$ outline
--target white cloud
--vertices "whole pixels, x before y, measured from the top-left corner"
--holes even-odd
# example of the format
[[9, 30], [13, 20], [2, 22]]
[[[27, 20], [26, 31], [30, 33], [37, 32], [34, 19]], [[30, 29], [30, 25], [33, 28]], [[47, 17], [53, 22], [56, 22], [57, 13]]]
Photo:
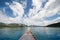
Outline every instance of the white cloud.
[[29, 17], [30, 17], [37, 14], [38, 11], [42, 9], [41, 4], [42, 4], [42, 0], [32, 0], [32, 3], [33, 9], [30, 9], [29, 13]]
[[9, 4], [9, 6], [13, 12], [14, 15], [19, 15], [17, 17], [13, 18], [9, 17], [9, 21], [10, 20], [13, 22], [19, 23], [23, 21], [22, 19], [24, 12], [23, 6], [19, 3], [14, 1], [13, 2], [10, 6]]
[[[0, 22], [9, 23], [21, 23], [23, 20], [22, 19], [24, 12], [23, 6], [19, 3], [14, 1], [12, 2], [14, 3], [10, 4], [6, 2], [6, 6], [7, 4], [13, 12], [13, 15], [17, 16], [15, 18], [11, 17], [8, 17], [8, 16], [3, 14], [3, 13], [7, 13], [5, 11], [6, 11], [4, 7], [3, 10], [4, 12], [1, 12], [0, 14], [1, 16], [0, 17], [3, 17], [1, 18], [0, 19], [1, 19]], [[5, 18], [5, 19], [4, 20], [4, 18]], [[7, 16], [7, 17], [6, 17], [6, 16]]]
[[60, 22], [60, 17], [57, 18], [53, 20], [48, 21], [44, 21], [45, 25], [47, 25], [55, 23]]
[[[48, 21], [50, 20], [45, 20], [45, 18], [50, 17], [56, 15], [60, 8], [60, 3], [59, 5], [60, 1], [56, 0], [49, 0], [46, 4], [44, 8], [41, 8], [41, 4], [42, 0], [32, 0], [33, 2], [34, 8], [32, 9], [30, 9], [29, 16], [29, 18], [25, 20], [25, 23], [31, 25], [42, 25], [40, 26], [48, 25], [54, 23], [60, 22], [60, 21], [56, 21], [59, 20], [60, 20], [60, 17], [57, 18], [53, 20]], [[40, 9], [41, 11], [38, 13], [38, 12]], [[34, 14], [35, 14], [35, 15], [34, 16]]]
[[4, 4], [9, 5], [11, 5], [7, 2]]
[[[43, 26], [48, 25], [54, 23], [60, 22], [59, 19], [60, 21], [60, 17], [53, 19], [55, 20], [52, 20], [48, 21], [50, 20], [45, 20], [45, 18], [48, 18], [57, 14], [57, 12], [59, 12], [58, 15], [60, 12], [59, 11], [60, 9], [60, 0], [48, 0], [48, 1], [45, 5], [43, 9], [42, 6], [42, 2], [47, 1], [45, 0], [32, 0], [32, 4], [33, 8], [30, 9], [29, 12], [28, 16], [30, 17], [25, 17], [27, 18], [23, 17], [24, 11], [25, 6], [26, 8], [27, 3], [26, 2], [28, 1], [24, 1], [24, 3], [22, 0], [22, 4], [21, 4], [17, 2], [13, 1], [13, 3], [9, 4], [11, 3], [6, 2], [6, 6], [7, 4], [13, 12], [13, 15], [17, 16], [15, 18], [9, 17], [8, 18], [5, 14], [4, 16], [2, 11], [0, 11], [0, 18], [1, 16], [0, 21], [0, 22], [11, 23], [22, 23], [23, 21], [24, 24], [31, 25], [38, 25]], [[4, 13], [6, 11], [3, 7]], [[38, 13], [38, 11], [39, 11], [39, 12]], [[5, 19], [4, 20], [4, 18], [5, 18]]]
[[23, 0], [25, 1], [21, 1], [23, 7], [26, 8], [27, 4], [27, 0]]
[[48, 1], [45, 6], [46, 9], [48, 7], [55, 2], [57, 1], [55, 0], [48, 0]]
[[5, 16], [1, 10], [0, 9], [0, 22], [9, 23], [10, 23], [9, 19], [6, 15]]

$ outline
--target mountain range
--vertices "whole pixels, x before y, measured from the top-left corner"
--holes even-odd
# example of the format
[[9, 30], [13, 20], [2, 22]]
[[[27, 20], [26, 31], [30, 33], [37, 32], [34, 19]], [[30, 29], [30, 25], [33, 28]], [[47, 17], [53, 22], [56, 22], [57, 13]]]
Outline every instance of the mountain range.
[[[29, 25], [22, 24], [12, 23], [8, 24], [4, 23], [0, 23], [0, 27], [28, 27], [28, 26]], [[58, 23], [56, 23], [45, 26], [44, 27], [60, 27], [60, 22]], [[44, 26], [40, 26], [34, 25], [30, 25], [29, 27], [43, 27]]]

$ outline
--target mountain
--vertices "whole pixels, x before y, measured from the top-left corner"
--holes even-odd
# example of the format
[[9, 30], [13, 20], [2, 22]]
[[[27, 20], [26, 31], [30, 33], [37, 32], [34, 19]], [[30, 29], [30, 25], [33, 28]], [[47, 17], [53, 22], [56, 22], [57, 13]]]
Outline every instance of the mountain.
[[[23, 24], [12, 23], [8, 24], [4, 23], [0, 23], [0, 28], [3, 27], [29, 27], [27, 25]], [[60, 27], [60, 22], [58, 23], [56, 23], [45, 26], [46, 27]], [[43, 26], [31, 25], [29, 26], [32, 27], [41, 27]]]
[[41, 27], [43, 26], [33, 25], [28, 26], [31, 27]]
[[24, 24], [20, 24], [14, 23], [8, 24], [4, 23], [0, 23], [0, 27], [23, 27], [28, 26]]
[[47, 27], [60, 27], [60, 22], [58, 23], [56, 23], [48, 25]]

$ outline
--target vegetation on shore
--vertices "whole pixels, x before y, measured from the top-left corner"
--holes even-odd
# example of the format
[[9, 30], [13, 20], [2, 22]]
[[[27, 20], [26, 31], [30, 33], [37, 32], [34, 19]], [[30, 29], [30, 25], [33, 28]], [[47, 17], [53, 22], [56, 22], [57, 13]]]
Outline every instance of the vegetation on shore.
[[51, 24], [47, 26], [45, 27], [60, 27], [60, 22], [58, 23]]
[[[13, 27], [11, 28], [18, 27], [28, 27], [28, 26], [29, 25], [21, 24], [14, 23], [8, 24], [4, 23], [0, 23], [0, 28], [9, 27]], [[60, 27], [60, 22], [58, 23], [56, 23], [45, 26], [44, 27]], [[42, 27], [44, 26], [42, 26], [30, 25], [29, 27]]]
[[13, 27], [11, 28], [16, 27], [24, 27], [28, 25], [22, 24], [18, 24], [14, 23], [8, 24], [4, 23], [0, 23], [0, 28], [7, 27]]

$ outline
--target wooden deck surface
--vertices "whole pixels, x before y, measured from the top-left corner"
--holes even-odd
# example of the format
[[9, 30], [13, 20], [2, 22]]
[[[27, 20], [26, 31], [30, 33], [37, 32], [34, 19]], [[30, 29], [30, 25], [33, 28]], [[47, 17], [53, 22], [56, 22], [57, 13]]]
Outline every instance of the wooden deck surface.
[[33, 35], [29, 28], [27, 30], [19, 40], [36, 40], [36, 39]]

